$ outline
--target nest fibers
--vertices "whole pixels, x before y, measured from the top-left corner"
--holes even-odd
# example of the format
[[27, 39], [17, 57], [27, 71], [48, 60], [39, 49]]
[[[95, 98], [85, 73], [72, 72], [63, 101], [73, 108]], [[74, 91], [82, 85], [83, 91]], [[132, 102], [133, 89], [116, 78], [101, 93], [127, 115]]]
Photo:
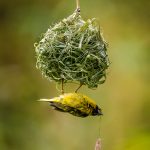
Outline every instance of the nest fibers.
[[90, 19], [85, 21], [81, 18], [80, 13], [76, 11], [72, 15], [56, 24], [48, 29], [48, 30], [44, 35], [40, 42], [35, 44], [37, 62], [36, 64], [37, 68], [41, 70], [43, 76], [47, 78], [52, 81], [53, 80], [59, 83], [63, 80], [65, 83], [70, 82], [78, 82], [81, 84], [86, 85], [90, 88], [96, 88], [100, 84], [104, 83], [106, 76], [106, 70], [109, 65], [109, 63], [106, 51], [107, 49], [106, 43], [103, 38], [100, 32], [99, 26], [96, 24], [95, 19]]

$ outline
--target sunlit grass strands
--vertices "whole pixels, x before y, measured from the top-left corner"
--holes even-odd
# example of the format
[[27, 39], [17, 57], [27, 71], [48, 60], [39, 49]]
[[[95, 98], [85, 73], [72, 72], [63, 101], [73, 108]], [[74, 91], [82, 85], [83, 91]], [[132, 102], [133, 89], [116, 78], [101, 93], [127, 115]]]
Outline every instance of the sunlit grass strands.
[[78, 82], [84, 85], [86, 85], [90, 88], [95, 88], [100, 84], [104, 83], [106, 76], [106, 70], [109, 65], [109, 63], [106, 50], [107, 50], [107, 45], [100, 33], [99, 27], [94, 19], [90, 19], [85, 21], [81, 18], [80, 13], [76, 11], [72, 15], [56, 24], [52, 27], [50, 27], [41, 40], [37, 43], [35, 45], [37, 60], [37, 65], [36, 63], [37, 68], [41, 70], [43, 76], [47, 78], [52, 81], [53, 80], [60, 83], [63, 78], [64, 83], [71, 82]]

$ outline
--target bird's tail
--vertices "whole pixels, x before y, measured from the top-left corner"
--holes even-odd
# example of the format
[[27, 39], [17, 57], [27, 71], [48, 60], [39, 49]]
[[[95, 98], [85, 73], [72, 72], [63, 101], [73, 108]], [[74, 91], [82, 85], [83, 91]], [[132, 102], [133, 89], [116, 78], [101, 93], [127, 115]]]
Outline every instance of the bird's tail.
[[37, 101], [44, 102], [52, 102], [54, 100], [52, 99], [41, 99]]

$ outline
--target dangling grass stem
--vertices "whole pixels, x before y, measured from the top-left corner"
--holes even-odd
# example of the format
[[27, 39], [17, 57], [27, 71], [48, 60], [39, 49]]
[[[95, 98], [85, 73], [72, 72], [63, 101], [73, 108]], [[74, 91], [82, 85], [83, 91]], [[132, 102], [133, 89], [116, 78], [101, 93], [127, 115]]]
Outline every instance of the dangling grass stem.
[[75, 92], [76, 94], [78, 90], [82, 87], [83, 83], [80, 83], [79, 87], [75, 90]]

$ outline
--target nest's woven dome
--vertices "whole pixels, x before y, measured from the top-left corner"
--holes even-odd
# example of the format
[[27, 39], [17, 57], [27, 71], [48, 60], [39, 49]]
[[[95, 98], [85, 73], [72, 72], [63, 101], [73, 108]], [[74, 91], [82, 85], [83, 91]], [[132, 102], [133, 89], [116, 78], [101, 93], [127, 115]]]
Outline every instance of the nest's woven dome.
[[72, 13], [72, 15], [51, 27], [48, 30], [44, 35], [40, 42], [35, 44], [37, 60], [37, 64], [36, 65], [38, 69], [40, 69], [43, 75], [50, 80], [55, 80], [53, 81], [60, 82], [63, 78], [64, 82], [78, 82], [82, 84], [86, 85], [90, 88], [95, 88], [100, 84], [104, 83], [106, 75], [106, 70], [109, 65], [109, 63], [106, 51], [106, 43], [103, 39], [100, 33], [99, 26], [95, 23], [95, 19], [90, 19], [86, 21], [83, 20], [78, 12]]

